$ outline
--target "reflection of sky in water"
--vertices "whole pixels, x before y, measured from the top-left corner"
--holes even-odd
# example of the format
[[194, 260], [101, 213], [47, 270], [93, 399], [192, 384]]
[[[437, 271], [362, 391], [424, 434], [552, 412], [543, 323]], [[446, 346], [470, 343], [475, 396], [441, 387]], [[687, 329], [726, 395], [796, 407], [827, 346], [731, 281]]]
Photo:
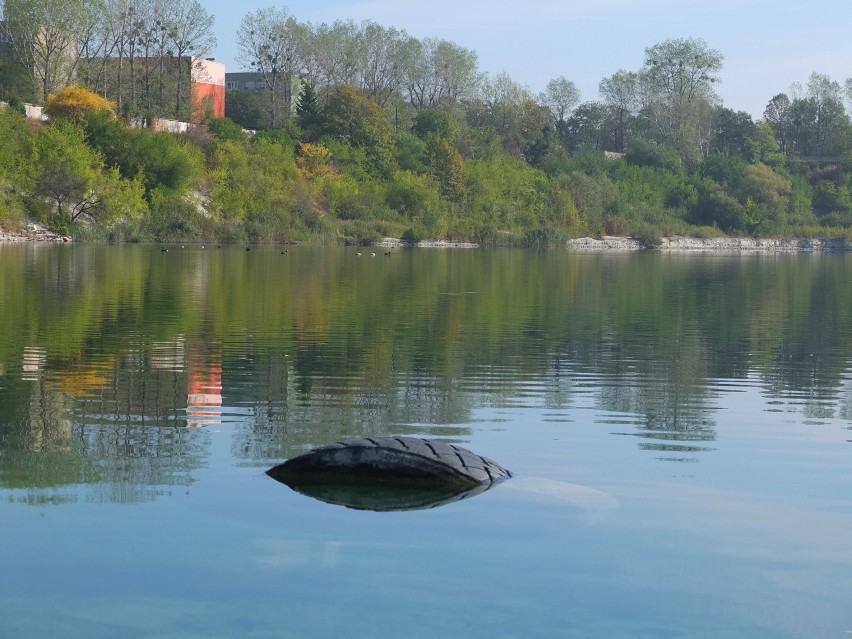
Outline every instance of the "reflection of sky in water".
[[[26, 536], [32, 543], [3, 560], [8, 579], [0, 590], [2, 619], [27, 619], [16, 636], [37, 636], [41, 632], [93, 637], [144, 632], [146, 636], [312, 636], [398, 637], [585, 636], [795, 637], [842, 636], [852, 625], [847, 595], [852, 585], [852, 519], [846, 494], [848, 468], [842, 423], [802, 429], [803, 415], [794, 412], [780, 421], [757, 385], [719, 394], [714, 451], [697, 453], [697, 464], [661, 463], [655, 453], [639, 450], [633, 437], [622, 437], [624, 417], [590, 406], [570, 408], [570, 422], [552, 421], [549, 408], [475, 410], [469, 446], [508, 465], [519, 477], [472, 500], [425, 512], [375, 513], [348, 510], [307, 499], [266, 478], [258, 465], [234, 466], [232, 452], [235, 423], [208, 428], [208, 463], [195, 472], [195, 482], [134, 507], [80, 503], [73, 508], [16, 510], [5, 531], [14, 538]], [[44, 613], [42, 596], [63, 592]]]

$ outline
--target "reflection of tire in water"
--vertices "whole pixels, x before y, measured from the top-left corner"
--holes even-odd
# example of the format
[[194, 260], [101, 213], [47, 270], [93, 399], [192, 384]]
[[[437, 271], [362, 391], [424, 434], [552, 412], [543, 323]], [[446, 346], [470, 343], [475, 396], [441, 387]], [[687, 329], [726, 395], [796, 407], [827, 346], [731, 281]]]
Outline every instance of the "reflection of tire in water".
[[564, 508], [573, 518], [585, 524], [592, 524], [605, 520], [620, 506], [618, 500], [605, 492], [589, 487], [558, 480], [529, 476], [515, 477], [512, 482], [505, 484], [511, 493], [520, 494], [521, 499], [526, 502], [537, 501], [556, 507]]
[[296, 491], [323, 501], [359, 509], [386, 511], [431, 508], [481, 493], [495, 484], [512, 476], [510, 472], [491, 460], [458, 446], [438, 441], [411, 437], [374, 437], [350, 439], [312, 450], [268, 470], [267, 474]]

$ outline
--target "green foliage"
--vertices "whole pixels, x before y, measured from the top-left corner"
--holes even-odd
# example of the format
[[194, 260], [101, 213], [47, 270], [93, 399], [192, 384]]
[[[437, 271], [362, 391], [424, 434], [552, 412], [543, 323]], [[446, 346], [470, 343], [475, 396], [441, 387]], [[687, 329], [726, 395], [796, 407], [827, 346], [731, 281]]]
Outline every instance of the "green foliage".
[[522, 242], [526, 247], [551, 248], [564, 246], [569, 236], [565, 230], [559, 228], [545, 227], [527, 230], [524, 234]]
[[447, 112], [443, 110], [435, 108], [431, 108], [419, 112], [415, 118], [413, 123], [412, 130], [419, 138], [424, 140], [432, 136], [437, 136], [446, 140], [452, 142], [458, 134], [459, 130], [458, 124], [452, 116]]
[[9, 180], [10, 190], [9, 196], [16, 201], [21, 193], [31, 189], [34, 177], [35, 169], [33, 162], [33, 156], [35, 137], [32, 130], [24, 117], [20, 114], [11, 109], [2, 109], [0, 113], [0, 140], [4, 140], [0, 148], [0, 177]]
[[776, 169], [784, 166], [786, 162], [786, 158], [774, 133], [770, 125], [765, 122], [758, 122], [749, 136], [746, 138], [745, 145], [740, 152], [747, 154], [751, 161], [764, 163]]
[[394, 139], [396, 147], [396, 158], [399, 168], [404, 171], [410, 171], [416, 173], [423, 173], [427, 171], [428, 153], [426, 143], [412, 133], [406, 131], [402, 131], [395, 134]]
[[[297, 194], [292, 186], [298, 183], [298, 171], [289, 148], [266, 139], [257, 139], [250, 147], [232, 142], [224, 142], [217, 146], [215, 165], [211, 178], [212, 183], [210, 195], [213, 213], [221, 220], [233, 219], [243, 222], [260, 219], [275, 220], [276, 227], [285, 218], [289, 219], [297, 202]], [[260, 231], [254, 230], [256, 236]]]
[[429, 135], [426, 141], [430, 171], [433, 176], [440, 185], [443, 194], [451, 200], [458, 201], [465, 199], [467, 191], [464, 172], [464, 162], [458, 151], [445, 139], [436, 135]]
[[8, 102], [15, 107], [26, 102], [36, 102], [36, 90], [32, 76], [23, 64], [11, 57], [0, 57], [0, 101]]
[[362, 181], [345, 175], [327, 177], [324, 181], [324, 191], [329, 211], [333, 216], [340, 220], [372, 220], [388, 211], [385, 201], [385, 188], [383, 184], [375, 181]]
[[308, 141], [313, 141], [319, 138], [322, 134], [325, 123], [324, 111], [320, 103], [312, 82], [305, 82], [302, 86], [296, 106], [296, 115], [299, 125], [304, 133], [304, 139]]
[[367, 148], [357, 147], [335, 138], [325, 137], [322, 141], [331, 153], [334, 164], [341, 172], [351, 177], [364, 181], [376, 179], [369, 160]]
[[87, 117], [86, 134], [89, 144], [102, 155], [106, 166], [117, 166], [123, 178], [130, 179], [140, 178], [144, 185], [147, 199], [151, 200], [154, 189], [167, 190], [179, 194], [196, 185], [204, 170], [204, 159], [200, 150], [195, 146], [170, 133], [128, 128], [119, 121], [97, 113]]
[[742, 215], [742, 205], [717, 182], [707, 178], [697, 181], [696, 186], [698, 193], [698, 202], [688, 218], [690, 222], [697, 225], [709, 226], [716, 225], [725, 232], [736, 232], [741, 230], [740, 222]]
[[210, 238], [210, 226], [209, 221], [193, 202], [167, 189], [165, 190], [155, 190], [151, 195], [151, 212], [142, 224], [142, 233], [156, 242], [168, 243]]
[[740, 177], [736, 190], [738, 198], [743, 207], [743, 212], [738, 223], [739, 228], [754, 235], [774, 235], [783, 231], [786, 224], [786, 218], [792, 187], [789, 181], [776, 173], [769, 167], [764, 164], [750, 164]]
[[411, 217], [430, 208], [438, 208], [440, 199], [440, 195], [434, 183], [426, 176], [413, 173], [409, 171], [399, 171], [394, 176], [393, 181], [389, 184], [385, 198], [387, 205], [401, 214]]
[[34, 153], [35, 180], [30, 203], [34, 212], [40, 211], [39, 200], [50, 204], [49, 222], [56, 230], [67, 231], [72, 223], [82, 218], [105, 225], [120, 217], [135, 218], [145, 213], [147, 207], [143, 199], [142, 181], [138, 179], [127, 180], [122, 178], [117, 167], [106, 168], [100, 154], [87, 144], [84, 132], [73, 124], [60, 120], [40, 130], [35, 140]]
[[281, 146], [290, 150], [290, 152], [294, 152], [299, 140], [301, 139], [302, 133], [301, 129], [295, 121], [291, 119], [287, 119], [280, 123], [276, 128], [259, 131], [253, 138], [256, 142], [268, 142], [281, 145]]
[[677, 152], [672, 148], [662, 145], [656, 144], [637, 138], [632, 141], [626, 153], [625, 158], [627, 162], [639, 166], [659, 168], [674, 172], [679, 172], [683, 170]]
[[385, 235], [377, 228], [369, 224], [359, 221], [357, 222], [349, 222], [343, 225], [343, 234], [348, 243], [363, 246], [369, 246], [381, 241]]
[[365, 150], [370, 171], [378, 177], [388, 178], [396, 168], [395, 153], [392, 129], [383, 110], [365, 95], [348, 86], [341, 86], [331, 92], [326, 109], [329, 133], [333, 137], [356, 148], [361, 148]]
[[643, 248], [648, 249], [652, 249], [658, 247], [663, 243], [657, 229], [653, 225], [646, 223], [638, 223], [632, 227], [630, 235], [638, 241]]
[[714, 180], [719, 183], [729, 188], [734, 186], [747, 165], [746, 161], [743, 157], [727, 153], [713, 153], [706, 158], [699, 169], [700, 175]]
[[194, 186], [203, 171], [203, 157], [196, 148], [165, 132], [161, 132], [146, 136], [140, 136], [135, 159], [137, 171], [142, 173], [146, 189], [149, 193], [155, 188], [166, 189], [176, 193], [180, 193]]
[[246, 142], [246, 135], [241, 126], [228, 117], [223, 118], [214, 118], [209, 121], [207, 126], [209, 131], [219, 141]]
[[263, 95], [254, 91], [236, 90], [227, 90], [225, 96], [225, 111], [230, 119], [245, 129], [254, 130], [268, 129], [272, 126], [268, 110]]
[[74, 125], [63, 122], [58, 122], [42, 129], [36, 139], [34, 158], [37, 173], [33, 194], [37, 197], [43, 198], [51, 204], [53, 221], [57, 227], [66, 228], [68, 224], [76, 219], [82, 211], [79, 207], [81, 202], [87, 201], [93, 189], [96, 176], [103, 167], [103, 161], [96, 151], [86, 145], [83, 132]]
[[413, 227], [408, 227], [402, 234], [400, 239], [404, 242], [411, 243], [416, 243], [425, 239], [426, 235], [425, 231], [421, 228]]
[[[65, 227], [80, 216], [101, 227], [79, 234], [92, 238], [143, 240], [199, 236], [262, 241], [320, 237], [364, 241], [378, 233], [474, 240], [492, 244], [558, 245], [569, 235], [633, 234], [649, 246], [666, 233], [776, 234], [821, 223], [847, 228], [852, 220], [852, 150], [839, 158], [794, 158], [808, 149], [845, 149], [852, 141], [852, 131], [829, 82], [819, 91], [809, 86], [807, 98], [775, 99], [764, 120], [755, 125], [747, 114], [720, 107], [711, 89], [722, 58], [699, 40], [673, 40], [646, 50], [646, 68], [639, 74], [620, 72], [602, 84], [603, 102], [584, 103], [572, 110], [577, 98], [566, 80], [537, 99], [505, 74], [485, 78], [479, 94], [432, 99], [425, 86], [411, 87], [407, 99], [388, 91], [385, 78], [360, 88], [323, 80], [321, 100], [313, 83], [301, 82], [294, 117], [289, 112], [291, 84], [280, 82], [281, 111], [270, 129], [268, 97], [243, 90], [227, 93], [229, 116], [180, 136], [130, 128], [107, 112], [85, 106], [70, 116], [84, 127], [85, 140], [72, 128], [31, 124], [9, 113], [0, 115], [0, 221], [21, 216], [23, 210]], [[626, 146], [624, 159], [600, 152]], [[124, 88], [142, 90], [137, 78]], [[261, 129], [246, 137], [243, 126]], [[125, 99], [139, 106], [140, 97]], [[651, 86], [657, 95], [641, 93]]]

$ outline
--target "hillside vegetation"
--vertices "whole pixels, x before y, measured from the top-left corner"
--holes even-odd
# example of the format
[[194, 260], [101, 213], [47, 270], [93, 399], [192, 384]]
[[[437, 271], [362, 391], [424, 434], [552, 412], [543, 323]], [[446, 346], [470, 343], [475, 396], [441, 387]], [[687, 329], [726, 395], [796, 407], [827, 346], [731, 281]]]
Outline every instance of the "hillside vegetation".
[[67, 88], [46, 100], [50, 123], [28, 122], [13, 106], [0, 113], [0, 223], [10, 228], [29, 217], [77, 238], [115, 241], [342, 242], [371, 243], [388, 236], [411, 240], [438, 238], [498, 245], [556, 246], [575, 236], [630, 235], [653, 247], [663, 235], [852, 237], [852, 131], [838, 83], [815, 73], [799, 97], [774, 96], [760, 122], [721, 106], [712, 89], [723, 57], [700, 40], [670, 40], [646, 49], [645, 65], [637, 72], [620, 71], [600, 83], [603, 101], [582, 103], [571, 82], [559, 77], [537, 98], [507, 76], [481, 77], [463, 91], [443, 91], [439, 80], [426, 101], [427, 82], [406, 81], [393, 90], [373, 91], [365, 84], [334, 84], [306, 74], [288, 108], [279, 93], [228, 92], [228, 110], [235, 119], [209, 119], [182, 135], [129, 128], [114, 104], [81, 87]]

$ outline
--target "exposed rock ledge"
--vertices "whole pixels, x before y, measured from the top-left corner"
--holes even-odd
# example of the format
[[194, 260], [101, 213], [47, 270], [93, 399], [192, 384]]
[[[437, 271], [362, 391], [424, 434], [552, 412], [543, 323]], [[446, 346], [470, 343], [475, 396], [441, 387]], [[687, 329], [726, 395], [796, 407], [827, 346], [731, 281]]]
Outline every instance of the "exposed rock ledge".
[[5, 242], [68, 242], [73, 241], [71, 237], [58, 234], [51, 231], [39, 224], [35, 223], [28, 223], [26, 228], [15, 230], [10, 230], [0, 227], [0, 243]]
[[479, 248], [478, 243], [449, 241], [438, 239], [423, 240], [415, 242], [409, 242], [394, 238], [386, 237], [381, 242], [377, 242], [376, 246], [392, 248], [408, 248], [412, 247], [427, 248]]
[[[678, 252], [702, 252], [725, 253], [760, 252], [842, 252], [851, 250], [843, 240], [829, 239], [761, 239], [739, 238], [698, 238], [674, 236], [663, 238], [661, 244], [656, 248], [661, 251]], [[632, 238], [608, 236], [601, 239], [589, 238], [578, 238], [567, 241], [567, 248], [576, 251], [635, 251], [644, 248], [640, 242]]]

